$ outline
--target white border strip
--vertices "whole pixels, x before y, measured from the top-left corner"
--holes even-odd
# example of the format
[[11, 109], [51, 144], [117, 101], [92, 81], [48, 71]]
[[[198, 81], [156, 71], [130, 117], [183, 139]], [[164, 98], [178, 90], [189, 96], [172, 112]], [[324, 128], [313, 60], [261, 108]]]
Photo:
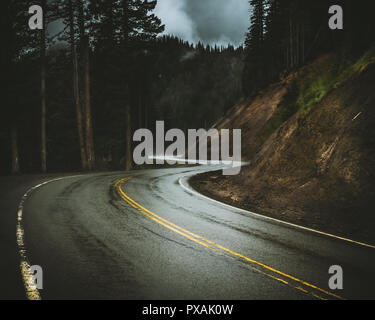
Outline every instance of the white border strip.
[[77, 175], [75, 176], [62, 177], [47, 181], [37, 185], [27, 190], [22, 199], [18, 207], [17, 222], [17, 228], [16, 233], [18, 249], [20, 257], [20, 265], [21, 273], [23, 280], [26, 292], [26, 296], [28, 300], [41, 300], [41, 296], [39, 291], [36, 286], [32, 285], [33, 279], [32, 275], [30, 273], [30, 269], [31, 265], [27, 256], [27, 252], [24, 239], [23, 215], [23, 211], [25, 203], [34, 191], [50, 183], [66, 179], [80, 177], [83, 175]]
[[184, 176], [179, 179], [179, 185], [186, 191], [192, 194], [211, 201], [216, 203], [222, 206], [241, 212], [255, 216], [262, 219], [271, 221], [290, 226], [299, 229], [315, 233], [347, 242], [358, 245], [373, 249], [375, 249], [375, 245], [371, 245], [346, 238], [327, 233], [298, 225], [259, 214], [229, 205], [213, 199], [206, 196], [194, 190], [189, 186], [184, 185], [182, 181], [184, 179], [192, 176]]

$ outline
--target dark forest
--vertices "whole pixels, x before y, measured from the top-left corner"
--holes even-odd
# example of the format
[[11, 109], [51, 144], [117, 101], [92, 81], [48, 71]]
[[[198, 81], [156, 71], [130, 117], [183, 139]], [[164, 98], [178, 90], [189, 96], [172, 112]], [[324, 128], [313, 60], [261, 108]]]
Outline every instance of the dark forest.
[[[4, 0], [2, 4], [5, 19], [2, 20], [3, 41], [1, 67], [4, 80], [0, 122], [1, 174], [86, 170], [127, 169], [132, 168], [132, 132], [139, 128], [153, 129], [156, 120], [165, 120], [169, 128], [209, 128], [215, 125], [238, 100], [252, 95], [268, 85], [326, 52], [337, 51], [344, 58], [360, 55], [373, 42], [373, 33], [365, 30], [375, 30], [372, 13], [357, 2], [346, 0], [335, 1], [283, 0], [250, 0], [249, 15], [250, 28], [242, 47], [214, 47], [201, 44], [193, 45], [172, 36], [161, 36], [164, 29], [161, 20], [152, 13], [157, 1], [91, 0], [38, 1], [45, 11], [44, 27], [54, 21], [63, 21], [63, 29], [56, 35], [50, 36], [45, 30], [30, 31], [27, 26], [29, 1]], [[328, 30], [328, 8], [331, 2], [343, 6], [348, 13], [344, 30]]]

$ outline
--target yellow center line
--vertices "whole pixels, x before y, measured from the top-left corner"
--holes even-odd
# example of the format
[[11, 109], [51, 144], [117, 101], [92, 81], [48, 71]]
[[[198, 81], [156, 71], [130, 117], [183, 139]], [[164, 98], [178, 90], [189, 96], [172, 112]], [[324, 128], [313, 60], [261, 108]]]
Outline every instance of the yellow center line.
[[[219, 250], [246, 261], [261, 267], [273, 273], [293, 281], [337, 299], [343, 300], [345, 299], [328, 291], [327, 291], [307, 282], [273, 268], [222, 246], [193, 233], [165, 219], [145, 208], [127, 195], [123, 190], [122, 185], [133, 177], [127, 177], [116, 182], [115, 185], [122, 199], [150, 219], [172, 231], [186, 238], [212, 250]], [[305, 293], [309, 293], [316, 298], [323, 300], [325, 299], [312, 292], [309, 292], [299, 286], [294, 286], [284, 280], [253, 267], [257, 271], [286, 285], [292, 286], [294, 288]]]

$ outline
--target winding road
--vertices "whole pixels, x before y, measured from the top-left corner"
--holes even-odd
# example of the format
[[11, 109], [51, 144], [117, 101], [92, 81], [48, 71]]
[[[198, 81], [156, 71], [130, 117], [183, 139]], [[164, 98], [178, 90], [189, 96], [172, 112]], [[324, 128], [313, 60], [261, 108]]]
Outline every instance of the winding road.
[[[31, 178], [21, 186], [2, 185], [0, 228], [2, 258], [0, 264], [0, 270], [4, 279], [0, 298], [26, 298], [20, 267], [23, 257], [31, 264], [43, 267], [43, 290], [39, 290], [39, 299], [208, 299], [235, 299], [239, 300], [268, 299], [375, 299], [375, 248], [326, 235], [230, 207], [201, 196], [190, 188], [188, 181], [189, 177], [198, 173], [218, 168], [201, 166], [180, 168], [94, 174], [50, 179]], [[333, 265], [342, 266], [344, 273], [344, 290], [330, 291], [328, 284], [330, 277], [328, 270]], [[22, 246], [15, 241], [17, 219], [21, 228]], [[26, 196], [17, 217], [17, 210], [23, 194], [34, 186]], [[47, 184], [37, 185], [44, 181], [51, 181]]]

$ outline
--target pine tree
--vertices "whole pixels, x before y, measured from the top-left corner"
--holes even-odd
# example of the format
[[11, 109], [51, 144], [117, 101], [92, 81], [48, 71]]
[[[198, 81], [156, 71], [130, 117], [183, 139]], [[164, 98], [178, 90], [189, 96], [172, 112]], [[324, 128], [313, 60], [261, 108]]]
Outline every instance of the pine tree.
[[[40, 32], [40, 52], [41, 74], [41, 133], [41, 169], [43, 173], [47, 173], [47, 148], [46, 127], [46, 114], [47, 110], [46, 101], [46, 70], [47, 66], [46, 55], [46, 20], [44, 16], [43, 23], [43, 28]], [[41, 5], [43, 9], [45, 15], [47, 11], [47, 0], [42, 0]]]
[[73, 68], [73, 90], [74, 102], [76, 110], [77, 120], [77, 126], [79, 142], [81, 158], [82, 169], [87, 171], [88, 167], [87, 156], [87, 152], [85, 144], [84, 133], [83, 113], [79, 93], [79, 80], [78, 61], [75, 30], [76, 29], [75, 18], [75, 2], [72, 0], [68, 0], [67, 5], [68, 18], [69, 28], [69, 39], [71, 50], [71, 56]]
[[83, 170], [92, 170], [95, 166], [95, 158], [93, 132], [91, 103], [90, 59], [90, 42], [87, 30], [88, 26], [92, 24], [97, 15], [90, 18], [90, 8], [96, 14], [95, 10], [99, 1], [63, 0], [55, 9], [55, 15], [62, 19], [67, 27], [60, 38], [60, 40], [65, 40], [70, 44], [71, 58], [73, 69], [73, 95], [76, 112], [78, 137], [79, 139], [79, 146], [81, 158], [81, 165]]
[[265, 19], [265, 5], [264, 0], [250, 0], [250, 5], [252, 8], [251, 25], [249, 29], [245, 43], [246, 47], [251, 51], [255, 52], [261, 50], [263, 43], [264, 39]]
[[[127, 93], [129, 95], [126, 107], [126, 147], [125, 166], [126, 170], [131, 169], [132, 165], [131, 134], [132, 128], [132, 113], [130, 93], [130, 83], [136, 76], [137, 70], [133, 70], [131, 66], [140, 66], [137, 62], [138, 58], [143, 55], [148, 46], [148, 43], [156, 38], [156, 36], [164, 30], [164, 26], [161, 24], [161, 20], [152, 13], [156, 6], [157, 1], [132, 0], [121, 0], [122, 15], [121, 24], [121, 34], [120, 43], [125, 61], [125, 69], [127, 73], [123, 75], [126, 82], [125, 84]], [[136, 97], [132, 100], [136, 103], [140, 101], [140, 97]], [[138, 95], [142, 95], [142, 92], [138, 91]]]
[[265, 20], [265, 5], [264, 0], [250, 0], [250, 6], [252, 7], [251, 24], [245, 41], [246, 51], [246, 57], [245, 68], [243, 76], [243, 87], [246, 94], [249, 94], [257, 90], [262, 86], [264, 81], [263, 76], [263, 68], [261, 67], [264, 63], [264, 42]]
[[[321, 54], [336, 48], [340, 48], [343, 41], [343, 35], [338, 32], [323, 31], [327, 26], [327, 13], [330, 3], [325, 0], [317, 0], [313, 1], [307, 0], [251, 0], [250, 5], [252, 6], [251, 25], [246, 40], [246, 56], [245, 67], [243, 75], [244, 93], [248, 95], [259, 90], [267, 84], [278, 79], [280, 75], [295, 69]], [[355, 39], [347, 40], [346, 43], [352, 43]]]
[[19, 67], [25, 57], [34, 54], [39, 43], [37, 36], [38, 32], [30, 32], [27, 22], [29, 17], [28, 11], [24, 9], [29, 7], [29, 2], [25, 0], [6, 0], [1, 2], [2, 8], [1, 30], [2, 36], [2, 42], [1, 51], [2, 77], [7, 80], [4, 83], [4, 93], [2, 97], [2, 109], [1, 120], [8, 133], [10, 142], [11, 158], [11, 170], [14, 175], [20, 172], [21, 160], [19, 145], [19, 140], [20, 136], [19, 131], [21, 127], [22, 113], [22, 106], [18, 98], [22, 96], [22, 92], [19, 92], [24, 75], [19, 72]]
[[85, 13], [87, 6], [85, 6], [82, 0], [78, 0], [77, 4], [78, 6], [78, 23], [80, 39], [81, 54], [83, 73], [83, 80], [84, 86], [83, 90], [83, 94], [84, 106], [83, 111], [85, 130], [85, 144], [87, 159], [87, 165], [89, 170], [93, 170], [95, 166], [95, 153], [94, 148], [93, 127], [92, 123], [91, 100], [90, 60], [90, 44], [89, 37], [86, 31], [86, 25], [87, 17]]

